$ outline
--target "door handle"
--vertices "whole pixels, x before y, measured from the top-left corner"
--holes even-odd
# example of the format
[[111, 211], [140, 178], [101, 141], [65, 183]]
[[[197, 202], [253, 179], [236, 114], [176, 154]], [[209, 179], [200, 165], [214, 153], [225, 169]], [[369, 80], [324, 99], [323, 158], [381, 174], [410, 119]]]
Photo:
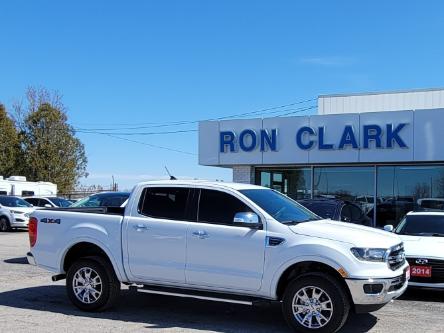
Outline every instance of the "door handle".
[[136, 224], [138, 225], [134, 225], [133, 228], [139, 231], [141, 230], [145, 230], [149, 228], [145, 225], [143, 224]]
[[191, 234], [195, 237], [198, 237], [200, 239], [204, 239], [209, 237], [209, 236], [205, 231], [199, 230], [200, 231], [195, 231]]

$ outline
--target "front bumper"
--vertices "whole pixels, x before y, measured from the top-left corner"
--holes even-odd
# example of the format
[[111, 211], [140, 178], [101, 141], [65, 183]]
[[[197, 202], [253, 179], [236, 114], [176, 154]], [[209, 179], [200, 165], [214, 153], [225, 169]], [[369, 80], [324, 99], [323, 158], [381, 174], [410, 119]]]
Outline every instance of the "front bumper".
[[431, 283], [413, 282], [409, 282], [409, 287], [429, 288], [434, 289], [443, 289], [444, 291], [444, 283]]
[[26, 256], [27, 256], [27, 260], [30, 265], [36, 265], [36, 262], [32, 253], [30, 252], [28, 252]]
[[[365, 309], [377, 309], [381, 307], [392, 300], [397, 298], [403, 294], [408, 287], [409, 273], [409, 269], [408, 267], [404, 269], [403, 274], [394, 278], [382, 279], [347, 279], [345, 280], [348, 286], [354, 303], [357, 310], [362, 309], [360, 312], [365, 312]], [[366, 292], [364, 286], [368, 285], [374, 286], [377, 285], [382, 285], [381, 292], [371, 293]], [[367, 310], [367, 312], [373, 311], [375, 310]]]
[[27, 228], [29, 223], [29, 217], [24, 215], [14, 215], [14, 218], [12, 224], [11, 222], [11, 227], [16, 228]]

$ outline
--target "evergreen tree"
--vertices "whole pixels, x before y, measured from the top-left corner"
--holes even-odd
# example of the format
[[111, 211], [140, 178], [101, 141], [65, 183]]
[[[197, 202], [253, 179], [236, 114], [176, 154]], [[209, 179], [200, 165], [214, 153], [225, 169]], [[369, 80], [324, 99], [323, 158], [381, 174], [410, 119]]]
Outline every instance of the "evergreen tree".
[[0, 175], [7, 177], [14, 174], [18, 174], [17, 165], [19, 153], [19, 145], [18, 134], [13, 120], [9, 117], [3, 104], [0, 104]]

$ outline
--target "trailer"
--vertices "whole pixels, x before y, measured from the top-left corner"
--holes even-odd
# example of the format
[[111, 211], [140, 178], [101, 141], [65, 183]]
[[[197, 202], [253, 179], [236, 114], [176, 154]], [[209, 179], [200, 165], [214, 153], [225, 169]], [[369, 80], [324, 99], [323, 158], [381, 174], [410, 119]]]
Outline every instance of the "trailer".
[[4, 179], [3, 176], [0, 176], [0, 195], [28, 196], [32, 196], [36, 195], [43, 196], [57, 196], [57, 185], [53, 183], [49, 182], [37, 181], [38, 182], [27, 181], [26, 177], [22, 176], [12, 176], [8, 178]]

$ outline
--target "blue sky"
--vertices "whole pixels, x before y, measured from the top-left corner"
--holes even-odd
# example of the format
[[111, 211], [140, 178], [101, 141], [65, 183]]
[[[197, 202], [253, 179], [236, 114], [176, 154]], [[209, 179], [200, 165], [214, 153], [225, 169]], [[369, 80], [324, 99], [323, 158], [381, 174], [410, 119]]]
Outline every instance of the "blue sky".
[[[207, 119], [248, 112], [313, 98], [320, 94], [439, 87], [444, 87], [444, 3], [439, 1], [280, 1], [24, 1], [3, 1], [0, 10], [0, 101], [10, 107], [14, 100], [23, 96], [27, 86], [42, 86], [63, 94], [70, 121], [76, 128], [117, 128], [116, 132], [135, 132], [118, 128], [177, 121]], [[98, 134], [77, 133], [87, 149], [89, 175], [84, 184], [109, 184], [113, 174], [122, 188], [128, 188], [140, 180], [165, 176], [164, 164], [176, 175], [215, 179], [231, 179], [231, 170], [198, 166], [197, 156], [159, 149]], [[129, 139], [197, 154], [197, 132], [187, 132], [167, 135], [123, 136]], [[195, 123], [180, 126], [142, 129], [149, 132], [197, 129]]]

